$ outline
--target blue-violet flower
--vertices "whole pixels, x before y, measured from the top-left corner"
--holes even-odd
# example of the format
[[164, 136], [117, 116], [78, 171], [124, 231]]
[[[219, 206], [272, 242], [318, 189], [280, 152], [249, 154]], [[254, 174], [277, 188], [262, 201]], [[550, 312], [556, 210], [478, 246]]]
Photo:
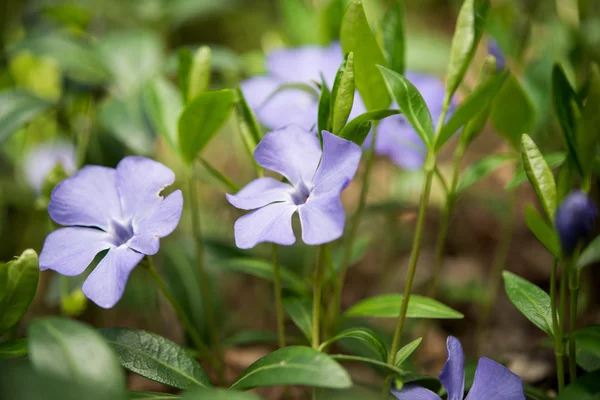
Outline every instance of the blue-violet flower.
[[580, 241], [586, 239], [591, 233], [597, 214], [597, 209], [594, 203], [586, 194], [581, 191], [577, 190], [568, 195], [560, 205], [556, 213], [555, 219], [555, 223], [559, 236], [563, 253], [568, 256], [572, 254], [575, 250]]
[[23, 164], [25, 179], [31, 188], [40, 193], [45, 180], [50, 172], [55, 168], [57, 164], [61, 164], [64, 172], [70, 175], [76, 171], [75, 150], [69, 142], [57, 142], [55, 143], [44, 143], [36, 146], [28, 151], [23, 160]]
[[322, 150], [318, 136], [293, 124], [284, 128], [267, 133], [255, 149], [254, 158], [258, 165], [283, 175], [289, 182], [283, 182], [270, 177], [259, 178], [251, 182], [234, 195], [227, 194], [228, 201], [236, 208], [253, 211], [239, 218], [235, 223], [234, 230], [236, 245], [240, 248], [251, 248], [262, 242], [270, 242], [289, 246], [296, 241], [292, 227], [292, 217], [295, 212], [299, 213], [303, 241], [308, 244], [317, 245], [332, 241], [342, 236], [346, 216], [340, 197], [342, 190], [347, 187], [356, 172], [361, 156], [361, 148], [354, 143], [338, 137], [326, 131], [322, 132], [323, 143]]
[[100, 252], [108, 250], [105, 256], [87, 278], [82, 286], [83, 294], [102, 308], [112, 308], [122, 296], [129, 274], [145, 255], [152, 255], [158, 252], [161, 238], [168, 235], [176, 228], [182, 212], [183, 198], [180, 190], [175, 191], [165, 198], [159, 193], [175, 181], [174, 172], [161, 163], [142, 157], [129, 156], [121, 160], [115, 169], [101, 166], [86, 166], [72, 176], [59, 183], [52, 192], [48, 210], [50, 217], [57, 223], [68, 227], [54, 231], [46, 238], [40, 257], [40, 270], [50, 269], [67, 276], [80, 275]]
[[[483, 356], [478, 363], [473, 384], [465, 400], [525, 400], [521, 378], [500, 364]], [[448, 358], [439, 377], [448, 394], [448, 400], [462, 400], [464, 396], [464, 353], [460, 342], [456, 337], [448, 336], [447, 343]], [[400, 390], [391, 390], [392, 394], [399, 400], [441, 400], [440, 396], [429, 390], [413, 384], [408, 384]]]
[[506, 66], [506, 59], [504, 53], [496, 40], [492, 38], [488, 38], [487, 45], [488, 43], [488, 53], [494, 57], [496, 61], [496, 70], [499, 71], [503, 70]]

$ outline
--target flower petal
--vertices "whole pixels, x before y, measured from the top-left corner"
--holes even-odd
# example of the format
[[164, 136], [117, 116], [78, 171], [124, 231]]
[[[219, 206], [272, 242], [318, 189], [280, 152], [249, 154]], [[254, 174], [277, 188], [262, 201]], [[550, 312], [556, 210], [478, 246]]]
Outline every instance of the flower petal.
[[330, 242], [337, 239], [342, 236], [345, 223], [346, 215], [338, 192], [325, 196], [313, 196], [309, 197], [306, 203], [298, 207], [302, 230], [302, 238], [305, 243], [311, 245], [318, 245]]
[[465, 400], [525, 400], [525, 397], [521, 378], [500, 364], [490, 359], [484, 357], [479, 360], [474, 379], [473, 385]]
[[182, 213], [183, 205], [183, 196], [181, 190], [176, 190], [153, 207], [149, 209], [144, 213], [138, 212], [133, 221], [134, 236], [138, 234], [150, 234], [154, 235], [158, 238], [165, 237], [174, 231], [178, 224]]
[[293, 186], [297, 186], [302, 182], [311, 182], [321, 158], [321, 150], [319, 140], [317, 136], [297, 126], [292, 125], [281, 129], [267, 133], [255, 149], [254, 156], [257, 163], [261, 166], [279, 173], [287, 178]]
[[234, 235], [237, 248], [246, 249], [251, 248], [262, 242], [269, 242], [284, 245], [290, 245], [295, 242], [295, 238], [292, 227], [292, 216], [298, 207], [290, 203], [277, 203], [271, 204], [251, 212], [239, 218], [234, 225]]
[[405, 385], [400, 391], [396, 390], [391, 390], [391, 393], [399, 400], [441, 400], [441, 398], [435, 393], [425, 388], [415, 385]]
[[234, 195], [226, 194], [226, 197], [230, 204], [239, 209], [250, 210], [262, 207], [274, 202], [290, 201], [290, 190], [293, 190], [293, 187], [287, 183], [281, 182], [269, 177], [265, 177], [256, 179], [248, 184]]
[[85, 281], [82, 288], [83, 293], [91, 300], [99, 306], [103, 308], [112, 308], [122, 296], [130, 273], [133, 269], [143, 258], [144, 254], [138, 253], [130, 249], [123, 244], [122, 246], [110, 249], [106, 255]]
[[313, 81], [320, 82], [322, 73], [329, 86], [333, 85], [336, 73], [343, 59], [343, 54], [339, 43], [335, 43], [328, 47], [322, 47], [312, 45], [299, 48], [293, 48], [281, 49], [273, 51], [267, 56], [267, 68], [270, 74], [286, 82], [303, 82], [307, 83]]
[[[421, 168], [425, 160], [426, 148], [421, 138], [402, 115], [396, 115], [383, 119], [378, 126], [377, 138], [375, 150], [376, 154], [389, 157], [392, 162], [399, 167], [408, 170], [413, 170]], [[370, 142], [369, 137], [366, 142]]]
[[353, 142], [343, 139], [326, 131], [322, 131], [323, 143], [323, 157], [313, 180], [315, 193], [321, 194], [331, 191], [336, 191], [337, 193], [348, 185], [354, 176], [358, 167], [362, 153], [361, 148]]
[[462, 400], [464, 396], [464, 353], [460, 341], [456, 338], [450, 335], [447, 339], [447, 344], [448, 358], [439, 377], [442, 384], [448, 393], [448, 400]]
[[86, 166], [72, 176], [59, 183], [52, 192], [48, 210], [50, 217], [59, 224], [67, 226], [81, 225], [98, 227], [104, 230], [108, 230], [110, 226], [110, 220], [114, 218], [120, 218], [122, 214], [119, 198], [116, 187], [116, 174], [114, 169], [100, 166]]
[[113, 246], [110, 235], [100, 230], [91, 228], [70, 227], [56, 230], [47, 236], [40, 254], [39, 261], [41, 270], [51, 269], [63, 275], [72, 276], [81, 274], [89, 265], [98, 253]]
[[116, 167], [116, 182], [121, 201], [124, 218], [132, 217], [139, 213], [145, 213], [163, 200], [159, 193], [166, 187], [172, 184], [175, 180], [175, 176], [172, 170], [160, 163], [144, 157], [134, 156], [129, 156], [122, 159]]
[[40, 192], [44, 182], [50, 172], [54, 169], [57, 164], [61, 164], [65, 172], [70, 175], [76, 171], [75, 154], [75, 149], [71, 143], [59, 141], [52, 143], [45, 143], [33, 148], [26, 154], [23, 165], [26, 181], [36, 192]]

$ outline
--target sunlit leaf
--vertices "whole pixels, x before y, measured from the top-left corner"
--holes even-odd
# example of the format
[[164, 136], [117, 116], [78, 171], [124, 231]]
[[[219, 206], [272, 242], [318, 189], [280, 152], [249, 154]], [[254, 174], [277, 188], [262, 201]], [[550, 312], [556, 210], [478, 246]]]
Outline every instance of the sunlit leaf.
[[[399, 316], [400, 309], [403, 296], [399, 294], [386, 294], [373, 297], [360, 301], [350, 308], [344, 315], [346, 318], [363, 317], [395, 318]], [[454, 319], [460, 319], [464, 317], [461, 313], [433, 299], [417, 295], [411, 295], [406, 316], [408, 318]]]
[[39, 279], [39, 268], [38, 255], [31, 248], [23, 252], [20, 257], [5, 264], [0, 264], [0, 333], [5, 332], [18, 323], [25, 313], [33, 300], [37, 290]]
[[537, 195], [549, 220], [553, 222], [557, 205], [557, 197], [556, 184], [552, 172], [535, 143], [527, 134], [523, 134], [521, 140], [521, 155], [524, 168], [528, 178]]

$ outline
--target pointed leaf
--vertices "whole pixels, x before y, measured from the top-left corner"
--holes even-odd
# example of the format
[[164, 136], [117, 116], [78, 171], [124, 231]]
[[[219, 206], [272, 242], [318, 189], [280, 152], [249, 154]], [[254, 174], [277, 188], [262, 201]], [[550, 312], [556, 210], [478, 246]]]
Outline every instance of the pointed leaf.
[[557, 202], [557, 194], [555, 181], [552, 172], [535, 143], [527, 134], [523, 134], [521, 141], [521, 155], [524, 168], [528, 178], [538, 197], [549, 220], [553, 222], [556, 210]]
[[38, 257], [35, 251], [28, 249], [23, 252], [20, 257], [5, 264], [0, 264], [0, 333], [5, 332], [18, 323], [25, 313], [33, 300], [37, 290], [39, 279], [39, 268]]
[[404, 1], [395, 1], [383, 17], [383, 21], [380, 28], [383, 32], [383, 39], [385, 51], [387, 55], [388, 65], [390, 69], [401, 74], [405, 73], [406, 57], [406, 35], [405, 31], [406, 19], [406, 13]]
[[[554, 153], [549, 153], [543, 156], [549, 167], [552, 169], [556, 168], [562, 165], [566, 159], [566, 154], [561, 152]], [[505, 187], [506, 190], [511, 190], [517, 187], [528, 179], [525, 171], [522, 165], [520, 165], [514, 177]]]
[[538, 327], [552, 337], [553, 335], [550, 296], [540, 288], [532, 283], [508, 271], [504, 271], [503, 275], [506, 293], [511, 301], [523, 315]]
[[461, 174], [459, 182], [456, 189], [456, 193], [462, 193], [471, 186], [488, 176], [499, 168], [507, 163], [507, 162], [516, 160], [516, 155], [512, 154], [493, 154], [482, 159], [472, 164]]
[[600, 261], [600, 236], [598, 236], [590, 243], [586, 247], [582, 252], [577, 261], [576, 265], [579, 270]]
[[248, 367], [240, 377], [231, 385], [231, 389], [241, 390], [264, 386], [285, 385], [299, 385], [315, 387], [338, 388], [347, 388], [351, 386], [352, 382], [348, 373], [335, 361], [327, 355], [308, 347], [292, 346], [277, 350], [263, 357]]
[[416, 349], [420, 344], [423, 338], [421, 337], [417, 339], [404, 346], [397, 352], [395, 361], [395, 365], [399, 367], [405, 362]]
[[207, 46], [201, 46], [194, 55], [189, 74], [188, 97], [190, 101], [197, 97], [200, 94], [206, 91], [209, 87], [211, 70], [211, 49]]
[[381, 361], [386, 362], [388, 353], [386, 346], [374, 331], [367, 328], [351, 328], [343, 331], [336, 335], [332, 338], [322, 343], [319, 350], [322, 350], [334, 343], [341, 340], [353, 340], [360, 341], [366, 347]]
[[331, 132], [332, 118], [331, 109], [332, 111], [331, 101], [332, 103], [332, 95], [328, 87], [323, 75], [321, 75], [321, 92], [319, 97], [318, 110], [317, 132], [320, 138], [323, 130]]
[[352, 52], [349, 52], [337, 73], [331, 94], [331, 99], [332, 133], [338, 135], [344, 126], [345, 126], [353, 106], [355, 92], [354, 67], [354, 57]]
[[14, 339], [4, 342], [0, 343], [0, 359], [5, 359], [23, 357], [27, 356], [28, 352], [28, 343], [27, 339]]
[[186, 104], [190, 101], [189, 94], [189, 86], [190, 78], [189, 80], [190, 72], [192, 67], [193, 59], [191, 51], [189, 48], [181, 48], [178, 53], [178, 81], [181, 94], [182, 103]]
[[380, 110], [370, 111], [360, 115], [351, 120], [342, 130], [339, 134], [340, 137], [352, 141], [360, 146], [363, 144], [371, 129], [372, 121], [377, 121], [385, 118], [389, 116], [399, 114], [399, 110], [391, 110], [387, 109], [385, 110]]
[[[271, 281], [273, 280], [273, 267], [271, 263], [261, 260], [250, 258], [232, 258], [221, 261], [220, 260], [218, 265], [226, 270], [244, 273]], [[305, 293], [308, 289], [306, 283], [299, 277], [287, 268], [281, 268], [280, 274], [282, 286], [299, 293]]]
[[[370, 317], [393, 318], [398, 317], [403, 296], [399, 294], [386, 294], [365, 299], [359, 302], [349, 309], [344, 315], [346, 318], [363, 317]], [[450, 319], [462, 319], [464, 315], [437, 301], [429, 298], [417, 295], [411, 295], [410, 298], [406, 318], [413, 318]]]
[[550, 226], [548, 224], [533, 205], [528, 205], [525, 210], [525, 220], [527, 225], [533, 234], [556, 259], [560, 259], [561, 257], [560, 245], [558, 237], [554, 229]]
[[312, 335], [312, 306], [311, 301], [299, 298], [285, 298], [283, 301], [284, 309], [291, 318], [294, 323], [310, 342]]

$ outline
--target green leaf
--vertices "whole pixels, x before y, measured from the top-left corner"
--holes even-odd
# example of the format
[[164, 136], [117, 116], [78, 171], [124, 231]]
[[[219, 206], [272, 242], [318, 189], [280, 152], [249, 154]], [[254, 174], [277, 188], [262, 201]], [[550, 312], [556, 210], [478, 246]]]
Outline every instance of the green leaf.
[[181, 93], [182, 104], [187, 104], [189, 101], [189, 93], [190, 73], [192, 66], [193, 59], [191, 51], [189, 48], [181, 48], [178, 53], [178, 81]]
[[255, 168], [261, 168], [255, 163], [254, 156], [254, 150], [262, 138], [260, 126], [254, 113], [247, 103], [240, 87], [238, 86], [235, 93], [237, 98], [236, 104], [234, 109], [238, 128], [245, 146], [248, 155], [250, 159], [255, 166]]
[[399, 74], [404, 74], [406, 63], [406, 36], [405, 32], [406, 18], [406, 13], [404, 1], [395, 1], [383, 17], [381, 28], [383, 35], [384, 48], [387, 56], [388, 63], [388, 67]]
[[529, 97], [515, 76], [511, 74], [507, 78], [493, 102], [490, 118], [495, 128], [515, 149], [519, 149], [520, 135], [525, 132], [529, 132], [533, 127], [535, 120], [535, 110]]
[[580, 255], [576, 265], [578, 269], [582, 269], [599, 261], [600, 261], [600, 236], [597, 236], [592, 242], [587, 245]]
[[123, 367], [146, 378], [174, 387], [182, 389], [195, 385], [205, 387], [211, 386], [209, 378], [197, 361], [190, 357], [184, 349], [175, 343], [161, 336], [141, 330], [126, 328], [104, 328], [99, 331], [111, 345]]
[[525, 220], [527, 225], [533, 234], [556, 259], [561, 259], [560, 243], [557, 235], [553, 228], [548, 224], [537, 210], [536, 208], [531, 205], [527, 205], [525, 212]]
[[155, 131], [162, 135], [174, 151], [179, 152], [179, 147], [177, 129], [177, 123], [183, 107], [182, 101], [177, 89], [172, 83], [160, 75], [152, 81], [146, 88], [144, 92], [144, 106], [146, 110], [145, 114], [149, 117], [153, 125]]
[[587, 174], [591, 173], [594, 158], [596, 156], [600, 139], [600, 113], [597, 111], [600, 110], [600, 71], [597, 63], [592, 63], [589, 73], [588, 92], [586, 99], [585, 105], [582, 112], [582, 122], [581, 127], [582, 131], [578, 131], [578, 155], [581, 161], [582, 166]]
[[284, 308], [294, 323], [310, 342], [312, 335], [312, 306], [311, 301], [299, 298], [285, 298], [283, 301]]
[[129, 391], [129, 400], [167, 400], [171, 399], [180, 398], [179, 396], [167, 393], [158, 392], [138, 391]]
[[416, 349], [420, 344], [423, 338], [421, 337], [417, 339], [404, 346], [397, 352], [395, 362], [395, 366], [399, 367], [405, 362]]
[[255, 394], [247, 392], [243, 392], [231, 390], [219, 389], [193, 389], [185, 392], [182, 398], [184, 400], [261, 400], [261, 397]]
[[556, 400], [600, 400], [600, 371], [595, 371], [580, 378], [568, 385], [556, 398]]
[[331, 111], [332, 107], [331, 104], [332, 100], [332, 96], [327, 84], [323, 75], [321, 75], [321, 92], [319, 97], [318, 110], [317, 132], [320, 138], [323, 130], [331, 131], [332, 118]]
[[184, 160], [190, 165], [196, 157], [216, 134], [228, 118], [232, 110], [234, 103], [234, 95], [231, 90], [225, 89], [225, 90], [205, 92], [195, 98], [186, 106], [179, 119], [178, 126], [178, 134], [181, 153]]
[[472, 59], [482, 34], [486, 18], [490, 7], [489, 0], [465, 0], [460, 10], [457, 20], [456, 27], [451, 46], [450, 62], [448, 68], [446, 80], [446, 98], [450, 99], [461, 83]]
[[[257, 277], [271, 281], [273, 281], [273, 265], [269, 262], [252, 258], [233, 258], [224, 260], [218, 262], [219, 267], [226, 270], [244, 273]], [[282, 287], [292, 290], [298, 293], [306, 293], [308, 288], [305, 282], [299, 277], [287, 268], [281, 268], [280, 274]]]
[[28, 344], [27, 339], [15, 339], [0, 343], [0, 359], [4, 359], [13, 358], [23, 357], [27, 356], [28, 352]]
[[557, 204], [557, 194], [555, 181], [552, 172], [535, 143], [527, 134], [523, 134], [521, 141], [521, 155], [524, 168], [528, 178], [535, 191], [540, 202], [549, 219], [553, 223]]
[[508, 162], [516, 160], [515, 154], [492, 154], [472, 164], [461, 174], [459, 182], [456, 189], [456, 193], [461, 193], [470, 187], [486, 177]]
[[561, 66], [557, 64], [553, 66], [552, 75], [552, 97], [554, 109], [563, 133], [563, 138], [568, 151], [569, 159], [571, 159], [581, 175], [583, 175], [583, 168], [577, 153], [577, 126], [576, 115], [579, 111], [575, 92], [571, 86]]
[[8, 90], [0, 93], [0, 144], [6, 140], [11, 135], [38, 115], [50, 107], [52, 104], [48, 102], [21, 90]]
[[241, 331], [234, 334], [234, 335], [223, 340], [223, 345], [228, 346], [238, 346], [250, 344], [265, 343], [275, 343], [278, 341], [278, 337], [277, 333], [273, 332], [257, 331]]
[[588, 326], [577, 331], [569, 337], [575, 340], [577, 345], [578, 351], [585, 351], [592, 354], [596, 357], [600, 358], [600, 325], [595, 325], [591, 326]]
[[511, 301], [522, 314], [539, 328], [552, 337], [553, 335], [550, 296], [540, 288], [532, 283], [508, 271], [504, 271], [503, 275], [506, 293]]
[[398, 105], [401, 112], [417, 132], [427, 147], [431, 147], [434, 134], [434, 128], [430, 112], [422, 96], [413, 84], [403, 76], [385, 67], [379, 66], [382, 75], [390, 92]]
[[[552, 169], [556, 168], [563, 164], [566, 159], [565, 153], [559, 152], [554, 153], [549, 153], [543, 156], [549, 167]], [[521, 164], [514, 177], [505, 187], [506, 190], [511, 190], [519, 186], [519, 185], [527, 180], [527, 176], [525, 170]]]
[[[403, 297], [401, 294], [386, 294], [368, 298], [359, 302], [350, 308], [344, 315], [346, 318], [363, 317], [395, 318], [399, 316], [400, 308]], [[417, 295], [411, 295], [410, 298], [406, 318], [413, 318], [450, 319], [462, 319], [464, 315], [441, 303], [433, 299]]]
[[63, 380], [90, 393], [101, 392], [108, 398], [115, 399], [125, 399], [125, 377], [117, 358], [109, 346], [99, 334], [91, 328], [77, 321], [55, 317], [50, 317], [32, 322], [29, 326], [29, 357], [34, 368], [41, 373], [49, 374], [58, 379]]
[[399, 110], [392, 110], [387, 109], [383, 110], [376, 110], [367, 112], [358, 116], [353, 119], [343, 128], [339, 134], [340, 137], [351, 141], [361, 146], [364, 142], [372, 126], [372, 121], [377, 121], [393, 115], [399, 114]]
[[373, 330], [366, 328], [351, 328], [343, 331], [333, 337], [322, 343], [319, 349], [322, 351], [332, 344], [338, 341], [351, 339], [352, 340], [359, 341], [369, 349], [377, 359], [383, 362], [387, 361], [388, 352], [386, 346]]
[[210, 81], [211, 69], [211, 49], [206, 46], [201, 46], [196, 52], [194, 56], [189, 74], [188, 99], [192, 100], [208, 89]]
[[448, 140], [462, 127], [486, 109], [503, 86], [506, 79], [507, 73], [502, 73], [489, 78], [484, 82], [476, 87], [474, 91], [465, 99], [452, 115], [451, 117], [443, 127], [435, 142], [436, 151], [439, 151]]
[[345, 126], [353, 106], [355, 91], [354, 68], [354, 57], [352, 52], [349, 52], [339, 69], [336, 76], [331, 94], [331, 117], [332, 133], [338, 135]]
[[340, 388], [349, 388], [352, 384], [351, 378], [344, 368], [327, 355], [308, 347], [292, 346], [277, 350], [263, 357], [248, 367], [241, 376], [239, 376], [230, 388], [242, 390], [265, 386], [284, 385], [299, 385], [315, 387]]
[[348, 7], [345, 13], [340, 30], [340, 40], [344, 54], [354, 52], [354, 70], [356, 86], [363, 100], [367, 110], [385, 109], [389, 107], [391, 101], [384, 82], [375, 65], [387, 65], [385, 57], [368, 23], [361, 0], [354, 0]]
[[[362, 235], [357, 238], [354, 242], [351, 250], [350, 261], [349, 267], [354, 265], [362, 259], [369, 248], [370, 243], [371, 245], [371, 240], [370, 236]], [[340, 247], [332, 251], [332, 260], [334, 264], [335, 271], [339, 271], [344, 257], [344, 249]]]
[[301, 0], [278, 0], [277, 4], [283, 19], [283, 25], [289, 37], [294, 45], [319, 44], [320, 42], [318, 21], [317, 18], [317, 13], [312, 10]]
[[37, 290], [39, 279], [39, 270], [38, 255], [31, 248], [23, 252], [20, 257], [5, 264], [0, 265], [0, 307], [0, 333], [5, 332], [18, 323], [27, 310], [33, 299]]

